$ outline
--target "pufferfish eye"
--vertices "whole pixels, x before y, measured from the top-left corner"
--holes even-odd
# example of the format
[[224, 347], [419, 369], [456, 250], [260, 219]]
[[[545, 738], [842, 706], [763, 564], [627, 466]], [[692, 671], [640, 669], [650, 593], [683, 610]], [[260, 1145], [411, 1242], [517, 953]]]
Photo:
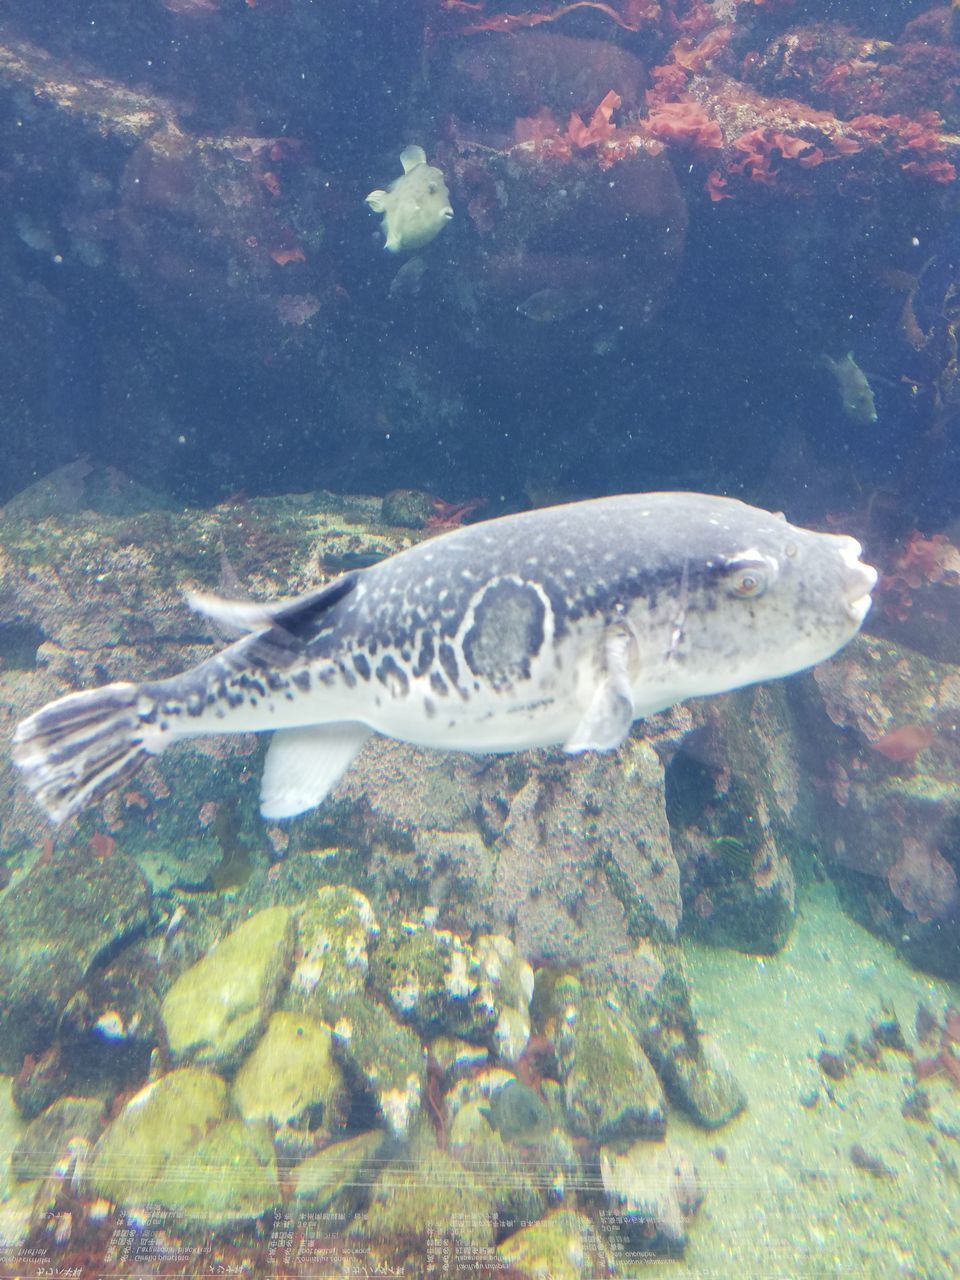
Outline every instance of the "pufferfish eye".
[[725, 567], [725, 585], [729, 594], [740, 599], [750, 599], [759, 597], [765, 592], [776, 576], [776, 566], [774, 562], [756, 552], [747, 552], [728, 561]]

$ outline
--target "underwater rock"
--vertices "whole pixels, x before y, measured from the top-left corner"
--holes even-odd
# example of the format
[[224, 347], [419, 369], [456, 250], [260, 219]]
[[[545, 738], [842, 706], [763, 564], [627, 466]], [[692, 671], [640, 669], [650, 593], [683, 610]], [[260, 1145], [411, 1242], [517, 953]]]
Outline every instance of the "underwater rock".
[[294, 1207], [341, 1217], [343, 1224], [353, 1217], [365, 1199], [366, 1189], [379, 1169], [379, 1155], [385, 1144], [385, 1133], [380, 1130], [373, 1130], [327, 1146], [322, 1151], [299, 1162], [289, 1175]]
[[96, 1191], [128, 1209], [155, 1205], [174, 1210], [181, 1218], [206, 1228], [257, 1218], [280, 1203], [275, 1156], [270, 1139], [261, 1125], [249, 1126], [228, 1116], [228, 1090], [222, 1079], [207, 1070], [185, 1068], [168, 1073], [132, 1097], [96, 1144], [86, 1181]]
[[164, 998], [162, 1010], [170, 1052], [176, 1063], [188, 1062], [227, 1069], [238, 1064], [262, 1031], [282, 986], [286, 983], [293, 948], [294, 930], [291, 914], [285, 907], [270, 907], [258, 913], [217, 944], [204, 958], [179, 977]]
[[619, 1234], [630, 1248], [655, 1251], [673, 1255], [682, 1253], [687, 1240], [687, 1225], [702, 1204], [704, 1193], [692, 1163], [682, 1150], [671, 1146], [660, 1146], [639, 1141], [624, 1152], [604, 1148], [600, 1153], [600, 1170], [611, 1221], [608, 1230], [614, 1235]]
[[152, 1053], [164, 1036], [160, 1002], [154, 988], [157, 978], [152, 961], [136, 953], [138, 948], [131, 948], [107, 969], [91, 973], [67, 1003], [59, 1022], [56, 1037], [72, 1091], [109, 1096], [120, 1090], [138, 1086], [147, 1076]]
[[672, 753], [667, 767], [666, 794], [672, 841], [681, 870], [684, 904], [684, 930], [720, 945], [732, 946], [753, 954], [776, 952], [788, 941], [795, 915], [795, 878], [789, 855], [807, 856], [812, 832], [816, 830], [815, 801], [809, 777], [802, 768], [802, 748], [783, 686], [769, 685], [740, 690], [691, 705], [693, 728]]
[[431, 1040], [429, 1048], [431, 1057], [447, 1082], [454, 1083], [466, 1077], [472, 1077], [486, 1065], [490, 1056], [489, 1049], [458, 1038], [442, 1035]]
[[596, 1274], [604, 1274], [606, 1270], [605, 1251], [596, 1236], [592, 1222], [584, 1214], [568, 1209], [558, 1209], [542, 1219], [511, 1234], [497, 1246], [497, 1258], [505, 1266], [518, 1268], [523, 1275], [548, 1276], [553, 1280], [580, 1280], [597, 1266]]
[[869, 633], [883, 637], [938, 662], [960, 663], [960, 548], [956, 545], [960, 531], [955, 523], [945, 531], [928, 538], [915, 529], [901, 545], [887, 550], [889, 569], [881, 578], [868, 626]]
[[387, 1166], [371, 1184], [369, 1206], [363, 1218], [348, 1227], [348, 1233], [386, 1244], [392, 1239], [417, 1242], [418, 1261], [422, 1260], [421, 1248], [428, 1238], [442, 1237], [476, 1248], [494, 1245], [494, 1200], [477, 1177], [449, 1154], [437, 1148], [431, 1135], [421, 1128], [412, 1142], [409, 1161], [399, 1168]]
[[612, 173], [584, 151], [559, 156], [526, 141], [502, 148], [503, 138], [457, 139], [443, 160], [459, 208], [462, 204], [475, 227], [476, 245], [458, 269], [468, 272], [455, 295], [463, 303], [457, 329], [468, 343], [496, 352], [523, 350], [531, 371], [557, 365], [558, 351], [599, 356], [611, 350], [626, 329], [634, 334], [652, 323], [671, 292], [683, 258], [688, 218], [685, 198], [667, 157], [640, 146], [623, 155]]
[[409, 1028], [396, 1022], [384, 1007], [366, 996], [350, 996], [345, 998], [333, 1026], [339, 1059], [346, 1061], [357, 1075], [365, 1081], [390, 1132], [396, 1136], [406, 1135], [420, 1110], [426, 1072], [426, 1055], [422, 1043]]
[[557, 982], [554, 995], [559, 1014], [556, 1049], [564, 1090], [564, 1102], [570, 1127], [578, 1134], [603, 1143], [617, 1137], [642, 1136], [649, 1139], [661, 1139], [666, 1129], [666, 1102], [658, 1077], [622, 1011], [616, 1011], [609, 1003], [586, 991], [577, 979], [567, 975]]
[[545, 108], [566, 122], [571, 112], [590, 113], [611, 89], [620, 96], [625, 113], [643, 107], [643, 93], [649, 82], [647, 66], [642, 59], [609, 41], [577, 37], [555, 32], [523, 31], [506, 38], [496, 32], [449, 44], [440, 50], [447, 60], [440, 73], [439, 91], [449, 110], [464, 123], [511, 137], [516, 117], [532, 117]]
[[[508, 1135], [492, 1124], [492, 1107], [497, 1096], [495, 1091], [489, 1100], [476, 1099], [462, 1102], [451, 1121], [447, 1135], [447, 1148], [487, 1189], [496, 1207], [499, 1231], [508, 1230], [508, 1222], [535, 1220], [566, 1197], [568, 1190], [576, 1186], [581, 1171], [578, 1157], [570, 1136], [560, 1130], [551, 1130], [549, 1124]], [[510, 1081], [501, 1088], [510, 1089]]]
[[804, 705], [810, 735], [817, 735], [820, 769], [823, 775], [819, 821], [825, 835], [827, 869], [836, 883], [844, 909], [901, 950], [913, 964], [950, 978], [960, 975], [960, 858], [956, 852], [955, 829], [960, 816], [960, 682], [955, 665], [942, 664], [886, 641], [862, 637], [838, 661], [816, 669], [802, 687], [810, 694]]
[[347, 1101], [347, 1093], [343, 1074], [333, 1055], [333, 1034], [327, 1027], [304, 1014], [279, 1012], [272, 1014], [263, 1036], [239, 1068], [231, 1088], [231, 1097], [244, 1120], [250, 1124], [267, 1120], [274, 1131], [274, 1138], [286, 1145], [310, 1141], [313, 1134], [332, 1133], [342, 1125]]
[[[693, 1053], [685, 1042], [671, 1053], [663, 1054], [663, 1038], [642, 1038], [671, 1097], [702, 1127], [712, 1129], [722, 1127], [742, 1111], [747, 1104], [746, 1095], [716, 1045], [702, 1036], [698, 1037]], [[650, 1041], [654, 1041], [657, 1048], [649, 1048]]]
[[150, 893], [144, 877], [133, 862], [116, 851], [108, 858], [98, 858], [92, 850], [79, 848], [54, 853], [48, 861], [40, 860], [18, 883], [16, 892], [0, 896], [0, 1071], [18, 1072], [25, 1054], [39, 1055], [50, 1045], [62, 1011], [95, 961], [148, 924]]
[[334, 1022], [346, 996], [362, 995], [365, 987], [369, 965], [368, 948], [374, 943], [380, 932], [373, 910], [367, 898], [355, 888], [344, 885], [320, 888], [297, 914], [296, 960], [289, 987], [284, 998], [285, 1007], [316, 1012], [324, 1020]]
[[504, 925], [512, 927], [521, 953], [560, 965], [629, 950], [629, 936], [673, 938], [680, 916], [679, 870], [671, 847], [663, 793], [663, 770], [653, 749], [645, 742], [629, 739], [615, 756], [587, 756], [552, 767], [550, 762], [530, 764], [528, 780], [512, 798], [503, 831], [494, 848], [496, 863], [493, 896]]
[[446, 1033], [491, 1043], [504, 1057], [517, 1058], [526, 1046], [530, 1031], [529, 1004], [533, 989], [533, 972], [507, 937], [486, 935], [477, 939], [472, 947], [450, 932], [412, 924], [384, 931], [371, 959], [371, 981], [401, 1017], [426, 1034]]
[[106, 1119], [102, 1102], [95, 1098], [63, 1097], [55, 1102], [29, 1124], [12, 1150], [10, 1159], [13, 1176], [22, 1181], [48, 1177], [56, 1171], [65, 1177], [68, 1172], [72, 1173], [79, 1159], [81, 1171], [83, 1158], [103, 1131]]
[[385, 495], [382, 502], [382, 518], [384, 523], [412, 529], [424, 529], [428, 521], [435, 513], [434, 499], [428, 494], [422, 491], [413, 489], [393, 489]]

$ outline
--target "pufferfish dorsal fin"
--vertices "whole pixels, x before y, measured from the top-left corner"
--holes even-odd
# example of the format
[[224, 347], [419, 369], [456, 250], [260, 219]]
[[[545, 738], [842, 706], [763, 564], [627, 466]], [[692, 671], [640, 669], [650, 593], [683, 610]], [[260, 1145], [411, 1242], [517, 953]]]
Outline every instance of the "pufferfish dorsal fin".
[[266, 603], [262, 602], [223, 599], [211, 593], [189, 592], [186, 597], [189, 606], [220, 626], [237, 634], [247, 634], [263, 630], [278, 630], [298, 639], [307, 638], [321, 616], [355, 588], [359, 575], [358, 570], [338, 577], [334, 582], [299, 596]]
[[563, 746], [567, 754], [578, 754], [588, 750], [604, 751], [617, 749], [626, 738], [637, 713], [631, 685], [630, 667], [636, 665], [637, 643], [633, 632], [625, 623], [612, 623], [604, 632], [602, 646], [602, 671], [590, 702], [584, 714]]
[[422, 164], [425, 164], [427, 158], [424, 149], [418, 145], [411, 145], [404, 148], [400, 155], [400, 160], [404, 173], [408, 173], [412, 169]]

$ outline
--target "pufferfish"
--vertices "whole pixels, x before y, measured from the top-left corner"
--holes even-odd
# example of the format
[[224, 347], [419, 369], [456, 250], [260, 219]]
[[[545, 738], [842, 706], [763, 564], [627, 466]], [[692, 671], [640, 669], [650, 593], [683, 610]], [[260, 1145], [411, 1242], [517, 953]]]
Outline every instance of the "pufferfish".
[[13, 755], [27, 785], [53, 820], [61, 821], [130, 778], [144, 761], [178, 740], [204, 735], [273, 731], [261, 783], [261, 812], [268, 819], [288, 818], [320, 804], [373, 732], [428, 748], [498, 753], [561, 745], [567, 753], [614, 750], [625, 740], [635, 720], [689, 699], [791, 674], [829, 657], [856, 634], [870, 605], [877, 571], [862, 562], [855, 538], [800, 529], [782, 517], [729, 498], [674, 491], [609, 497], [500, 517], [431, 538], [295, 599], [258, 606], [195, 596], [193, 604], [214, 619], [246, 628], [251, 633], [189, 671], [166, 679], [116, 683], [62, 697], [25, 719], [15, 731]]
[[385, 237], [385, 248], [393, 253], [417, 249], [431, 242], [454, 216], [442, 170], [426, 163], [426, 154], [421, 146], [407, 146], [399, 156], [404, 173], [385, 190], [373, 190], [364, 201], [373, 211], [384, 215], [382, 226]]

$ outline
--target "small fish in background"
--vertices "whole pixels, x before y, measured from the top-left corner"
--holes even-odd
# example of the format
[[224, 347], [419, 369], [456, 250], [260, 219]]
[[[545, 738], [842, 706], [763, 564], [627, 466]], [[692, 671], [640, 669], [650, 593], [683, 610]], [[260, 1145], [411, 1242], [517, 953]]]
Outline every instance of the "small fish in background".
[[588, 304], [587, 297], [583, 291], [548, 287], [535, 292], [518, 304], [516, 309], [519, 314], [538, 324], [550, 324], [567, 319], [585, 310]]
[[432, 241], [453, 216], [449, 193], [441, 170], [426, 163], [426, 154], [421, 146], [408, 146], [401, 152], [400, 159], [404, 173], [385, 190], [376, 189], [367, 196], [365, 202], [373, 211], [384, 215], [382, 226], [385, 237], [385, 248], [392, 252], [408, 251], [420, 248]]
[[844, 413], [852, 421], [862, 425], [875, 424], [878, 418], [872, 389], [866, 376], [855, 360], [852, 352], [848, 352], [841, 359], [835, 360], [825, 353], [822, 358], [823, 362], [834, 376], [841, 399]]

